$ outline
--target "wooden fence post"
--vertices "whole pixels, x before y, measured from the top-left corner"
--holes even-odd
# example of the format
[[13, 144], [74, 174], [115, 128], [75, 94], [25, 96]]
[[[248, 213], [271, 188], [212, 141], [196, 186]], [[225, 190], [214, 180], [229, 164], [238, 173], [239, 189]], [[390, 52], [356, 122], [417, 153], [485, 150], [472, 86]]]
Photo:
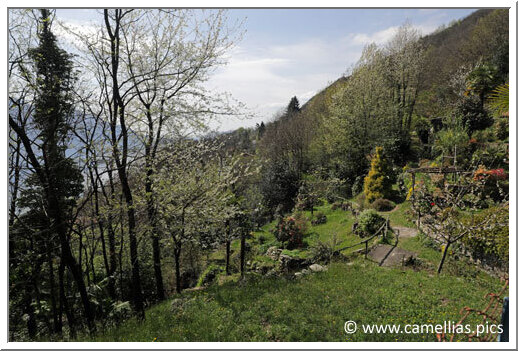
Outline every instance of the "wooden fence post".
[[410, 173], [412, 174], [412, 193], [411, 198], [412, 202], [412, 206], [414, 206], [415, 198], [415, 174], [414, 172]]

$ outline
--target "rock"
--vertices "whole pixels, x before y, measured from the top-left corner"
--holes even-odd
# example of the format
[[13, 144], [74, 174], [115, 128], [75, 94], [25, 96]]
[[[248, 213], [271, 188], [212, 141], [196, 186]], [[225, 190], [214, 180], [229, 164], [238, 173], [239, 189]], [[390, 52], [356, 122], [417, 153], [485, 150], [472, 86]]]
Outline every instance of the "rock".
[[283, 254], [282, 253], [279, 257], [280, 269], [285, 272], [293, 271], [302, 269], [303, 268], [307, 267], [308, 263], [305, 259], [293, 257]]
[[304, 275], [306, 275], [311, 273], [311, 271], [307, 269], [304, 269], [300, 272]]
[[305, 275], [301, 272], [297, 272], [293, 275], [295, 275], [295, 278], [300, 278], [304, 276]]
[[277, 272], [276, 271], [272, 269], [273, 270], [268, 270], [265, 275], [265, 277], [272, 277], [277, 275]]
[[277, 248], [276, 246], [271, 246], [273, 247], [269, 247], [266, 252], [266, 256], [267, 256], [274, 260], [278, 260], [282, 250]]
[[318, 272], [327, 271], [327, 267], [322, 266], [318, 264], [313, 264], [308, 268], [313, 272]]

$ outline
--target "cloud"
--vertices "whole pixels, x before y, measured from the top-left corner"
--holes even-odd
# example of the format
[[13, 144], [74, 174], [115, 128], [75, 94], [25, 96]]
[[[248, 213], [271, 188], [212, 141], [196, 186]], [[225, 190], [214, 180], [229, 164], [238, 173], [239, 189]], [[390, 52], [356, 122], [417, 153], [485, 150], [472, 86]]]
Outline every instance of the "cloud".
[[348, 67], [360, 57], [362, 47], [351, 41], [343, 38], [337, 41], [311, 38], [287, 45], [268, 45], [261, 47], [251, 45], [238, 47], [228, 54], [228, 64], [218, 70], [211, 78], [208, 84], [211, 89], [230, 92], [234, 98], [245, 103], [252, 111], [255, 117], [248, 120], [226, 119], [220, 126], [220, 130], [227, 130], [241, 126], [253, 126], [257, 123], [269, 120], [280, 110], [286, 107], [291, 97], [297, 96], [302, 105], [320, 90], [340, 77]]
[[[228, 53], [228, 64], [218, 70], [209, 82], [209, 87], [216, 90], [230, 92], [233, 97], [246, 104], [256, 117], [246, 120], [230, 118], [220, 123], [220, 130], [230, 130], [242, 126], [253, 126], [257, 123], [268, 120], [287, 105], [291, 97], [297, 96], [302, 105], [319, 91], [337, 79], [360, 58], [361, 52], [364, 46], [373, 42], [382, 45], [389, 41], [398, 30], [398, 26], [391, 26], [378, 31], [369, 33], [351, 33], [341, 37], [327, 40], [319, 38], [309, 38], [286, 45], [266, 45], [260, 48], [254, 43], [244, 44]], [[413, 25], [424, 35], [433, 31], [438, 26], [432, 23]]]
[[397, 26], [393, 26], [371, 34], [365, 33], [357, 33], [352, 36], [352, 41], [356, 44], [360, 45], [364, 45], [370, 43], [384, 44], [397, 33], [398, 28]]
[[[255, 117], [247, 120], [232, 118], [228, 118], [219, 124], [219, 130], [228, 130], [243, 126], [253, 126], [257, 123], [271, 119], [274, 114], [285, 107], [292, 96], [297, 96], [302, 105], [316, 93], [340, 77], [359, 59], [364, 45], [374, 42], [383, 46], [396, 32], [399, 26], [388, 26], [375, 32], [359, 32], [346, 34], [332, 38], [310, 38], [300, 39], [286, 45], [272, 44], [262, 44], [246, 39], [224, 56], [228, 62], [225, 66], [218, 68], [207, 83], [207, 87], [216, 92], [228, 92], [236, 99], [244, 103]], [[80, 31], [86, 35], [96, 35], [95, 30], [91, 23], [76, 18], [67, 20], [66, 24], [75, 31]], [[416, 26], [424, 36], [437, 28], [438, 21], [430, 17], [427, 21]], [[70, 44], [78, 44], [77, 39], [62, 29], [57, 29], [61, 38]], [[432, 14], [439, 16], [441, 12]]]

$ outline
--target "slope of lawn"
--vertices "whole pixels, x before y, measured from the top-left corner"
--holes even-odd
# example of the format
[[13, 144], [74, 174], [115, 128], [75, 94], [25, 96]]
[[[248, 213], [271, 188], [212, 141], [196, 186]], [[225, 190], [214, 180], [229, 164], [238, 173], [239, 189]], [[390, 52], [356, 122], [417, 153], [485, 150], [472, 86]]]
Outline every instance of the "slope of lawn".
[[346, 334], [343, 329], [345, 321], [352, 320], [358, 323], [423, 324], [441, 324], [445, 321], [456, 321], [460, 318], [459, 311], [463, 306], [482, 308], [485, 304], [484, 295], [490, 291], [497, 291], [500, 285], [498, 281], [481, 276], [476, 280], [448, 275], [436, 276], [425, 271], [417, 272], [410, 269], [390, 269], [379, 267], [371, 262], [358, 259], [351, 264], [343, 263], [332, 263], [327, 272], [314, 274], [298, 280], [289, 280], [281, 278], [247, 277], [246, 282], [229, 282], [220, 286], [213, 286], [204, 291], [191, 292], [182, 294], [193, 299], [183, 308], [172, 313], [169, 300], [147, 310], [145, 322], [140, 323], [132, 319], [96, 338], [82, 340], [103, 341], [352, 341], [435, 341], [435, 334], [365, 334], [361, 332]]
[[[360, 331], [354, 334], [346, 334], [343, 329], [345, 321], [352, 320], [357, 323], [422, 324], [441, 324], [447, 321], [458, 321], [461, 307], [483, 308], [487, 303], [484, 297], [487, 292], [497, 292], [501, 285], [500, 281], [474, 269], [454, 269], [460, 262], [448, 262], [444, 273], [438, 276], [433, 272], [441, 253], [420, 236], [401, 240], [400, 246], [418, 253], [421, 263], [418, 269], [408, 268], [385, 268], [361, 257], [353, 256], [331, 263], [327, 272], [317, 273], [296, 280], [279, 277], [264, 277], [257, 274], [248, 274], [244, 282], [238, 280], [238, 275], [222, 276], [218, 283], [204, 290], [184, 292], [181, 297], [192, 299], [180, 309], [171, 311], [171, 299], [147, 309], [145, 321], [141, 323], [134, 319], [128, 320], [118, 327], [110, 329], [92, 339], [83, 335], [81, 341], [333, 341], [436, 341], [435, 334], [365, 334]], [[328, 219], [326, 224], [315, 226], [310, 225], [305, 240], [309, 247], [285, 253], [309, 258], [310, 247], [318, 241], [329, 242], [335, 239], [345, 246], [362, 240], [351, 233], [352, 214], [339, 210], [333, 211], [328, 204], [316, 209], [325, 213]], [[275, 225], [271, 223], [254, 233], [249, 241], [256, 250], [255, 262], [272, 261], [263, 254], [269, 246], [277, 244], [273, 235], [269, 230]], [[404, 203], [391, 213], [391, 219], [398, 225], [406, 225], [405, 212], [408, 206]], [[214, 256], [219, 260], [225, 255], [218, 251]], [[233, 243], [232, 248], [238, 249], [237, 243]]]

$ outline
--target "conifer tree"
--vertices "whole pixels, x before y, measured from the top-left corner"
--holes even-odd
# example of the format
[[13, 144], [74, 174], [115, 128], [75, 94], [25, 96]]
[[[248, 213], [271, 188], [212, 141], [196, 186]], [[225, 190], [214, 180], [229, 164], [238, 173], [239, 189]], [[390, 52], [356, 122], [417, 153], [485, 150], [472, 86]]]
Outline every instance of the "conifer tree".
[[287, 108], [287, 115], [289, 116], [297, 113], [301, 111], [300, 110], [299, 102], [296, 96], [292, 97]]
[[364, 193], [368, 202], [371, 203], [375, 200], [381, 198], [386, 198], [390, 193], [392, 183], [390, 177], [390, 166], [382, 147], [376, 147], [375, 154], [371, 161], [371, 168], [367, 176], [364, 181]]

